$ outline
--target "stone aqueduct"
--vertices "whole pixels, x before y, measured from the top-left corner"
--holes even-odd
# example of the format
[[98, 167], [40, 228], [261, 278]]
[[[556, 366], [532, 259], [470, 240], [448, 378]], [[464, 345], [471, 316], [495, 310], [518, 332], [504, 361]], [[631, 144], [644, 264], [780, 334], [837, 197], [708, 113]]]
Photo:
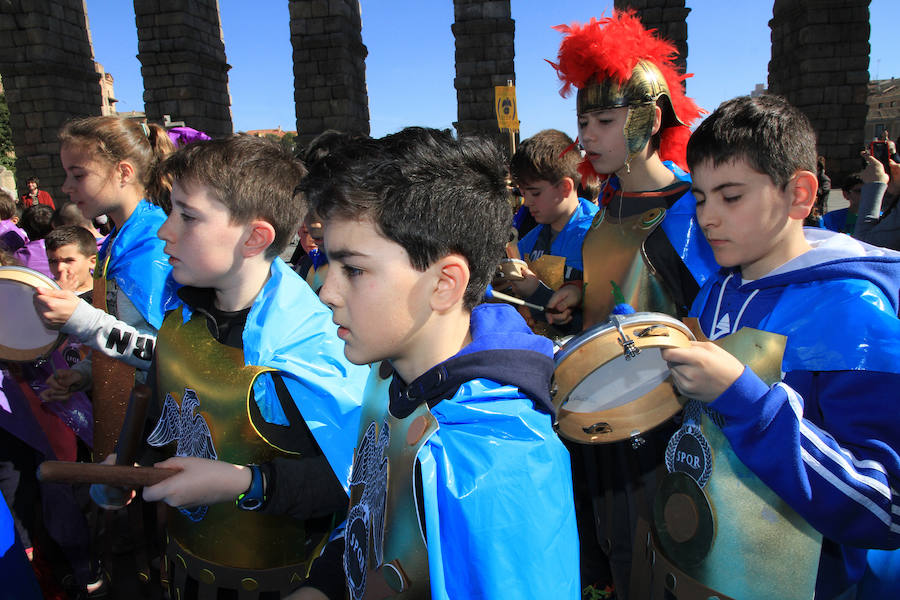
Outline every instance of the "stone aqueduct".
[[[39, 175], [43, 188], [58, 193], [64, 175], [58, 159], [57, 129], [70, 117], [99, 114], [102, 101], [83, 0], [0, 0], [0, 70], [10, 110], [18, 173]], [[786, 97], [808, 114], [819, 134], [820, 153], [827, 156], [833, 176], [857, 169], [857, 150], [863, 143], [869, 59], [869, 0], [775, 0], [770, 24], [772, 47], [767, 88]], [[155, 122], [167, 114], [216, 136], [232, 133], [226, 52], [221, 33], [217, 0], [134, 0], [146, 117]], [[369, 133], [369, 116], [365, 77], [366, 47], [362, 40], [359, 0], [289, 0], [298, 142], [304, 143], [327, 128]], [[511, 18], [510, 0], [454, 0], [454, 24], [458, 118], [456, 124], [458, 135], [497, 134], [493, 103], [493, 87], [515, 79], [514, 54], [515, 21]], [[678, 45], [684, 58], [687, 54], [686, 0], [615, 0], [616, 8], [634, 7], [648, 27], [654, 27]]]

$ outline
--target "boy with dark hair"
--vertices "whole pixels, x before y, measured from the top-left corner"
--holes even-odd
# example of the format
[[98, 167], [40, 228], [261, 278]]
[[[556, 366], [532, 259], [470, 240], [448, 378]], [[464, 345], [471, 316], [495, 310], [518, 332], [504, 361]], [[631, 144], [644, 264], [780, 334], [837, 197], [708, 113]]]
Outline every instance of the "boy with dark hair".
[[81, 226], [63, 226], [50, 232], [45, 239], [45, 243], [50, 271], [61, 288], [73, 291], [77, 294], [81, 295], [93, 289], [92, 272], [96, 265], [97, 252], [96, 241], [91, 232]]
[[304, 201], [295, 191], [306, 169], [278, 144], [250, 136], [235, 136], [224, 139], [197, 142], [180, 149], [160, 166], [163, 176], [172, 176], [172, 211], [158, 232], [165, 245], [183, 304], [166, 315], [158, 335], [152, 375], [156, 409], [150, 416], [149, 450], [141, 462], [152, 461], [155, 454], [176, 454], [158, 465], [181, 472], [142, 491], [146, 501], [164, 500], [169, 506], [167, 555], [173, 597], [216, 597], [216, 593], [238, 594], [252, 579], [257, 594], [284, 594], [303, 580], [313, 553], [334, 526], [335, 513], [344, 509], [360, 400], [367, 370], [345, 360], [330, 312], [300, 278], [278, 258], [303, 215]]
[[492, 144], [472, 137], [457, 141], [445, 133], [413, 128], [377, 141], [348, 144], [313, 166], [304, 188], [325, 226], [325, 244], [331, 268], [319, 296], [332, 307], [348, 359], [357, 364], [375, 363], [366, 390], [351, 483], [351, 505], [344, 535], [327, 546], [297, 598], [385, 597], [397, 594], [412, 598], [580, 598], [577, 545], [568, 454], [553, 432], [548, 390], [553, 366], [550, 340], [532, 334], [512, 306], [480, 303], [506, 244], [510, 217], [502, 156]]
[[[895, 490], [900, 489], [900, 421], [896, 409], [885, 404], [900, 386], [900, 323], [897, 318], [900, 254], [863, 244], [845, 235], [801, 226], [816, 199], [815, 136], [807, 117], [778, 96], [739, 97], [722, 104], [694, 133], [687, 147], [699, 222], [723, 270], [703, 287], [691, 310], [709, 341], [695, 342], [690, 348], [662, 350], [680, 390], [689, 397], [683, 426], [670, 441], [666, 475], [657, 497], [656, 539], [661, 546], [656, 569], [673, 574], [686, 590], [690, 581], [705, 586], [704, 594], [735, 597], [836, 598], [854, 588], [866, 565], [866, 549], [900, 547], [900, 508]], [[711, 527], [679, 537], [674, 505], [688, 497], [700, 523], [712, 518]]]
[[[522, 273], [525, 279], [512, 281], [511, 285], [516, 295], [533, 304], [543, 306], [548, 302], [554, 291], [567, 282], [581, 285], [583, 263], [581, 249], [583, 240], [597, 211], [597, 206], [588, 200], [580, 198], [577, 192], [581, 177], [578, 171], [579, 154], [567, 151], [574, 143], [565, 133], [557, 130], [543, 130], [520, 144], [510, 163], [511, 177], [524, 198], [524, 205], [538, 224], [518, 242], [518, 254], [530, 264]], [[581, 331], [580, 311], [576, 311], [573, 320], [565, 329], [570, 332]], [[538, 321], [546, 321], [542, 312], [532, 310], [531, 317]]]

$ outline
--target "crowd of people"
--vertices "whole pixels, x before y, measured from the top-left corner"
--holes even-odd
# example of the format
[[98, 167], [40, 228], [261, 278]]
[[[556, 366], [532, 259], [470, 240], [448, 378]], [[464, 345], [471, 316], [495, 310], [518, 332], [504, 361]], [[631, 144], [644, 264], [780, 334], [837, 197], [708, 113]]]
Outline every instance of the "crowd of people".
[[[809, 120], [780, 96], [740, 97], [724, 102], [690, 132], [703, 111], [685, 94], [674, 45], [647, 30], [631, 10], [565, 27], [555, 67], [564, 94], [576, 91], [577, 140], [555, 129], [538, 132], [508, 157], [489, 140], [414, 126], [379, 139], [326, 131], [295, 157], [275, 142], [248, 136], [174, 138], [164, 128], [108, 116], [74, 119], [59, 134], [67, 202], [57, 204], [30, 179], [26, 196], [0, 195], [0, 283], [24, 271], [42, 273], [33, 291], [33, 311], [58, 341], [27, 360], [0, 342], [0, 526], [0, 570], [9, 598], [92, 598], [118, 594], [109, 567], [124, 538], [145, 597], [323, 600], [374, 598], [778, 598], [858, 600], [892, 597], [900, 587], [900, 417], [889, 401], [900, 382], [899, 163], [875, 145], [861, 152], [865, 167], [841, 184], [849, 209], [821, 216], [824, 167]], [[37, 465], [50, 460], [84, 463], [83, 485], [37, 478]], [[564, 393], [572, 357], [589, 366], [575, 393]], [[300, 243], [287, 263], [281, 257], [298, 233]]]

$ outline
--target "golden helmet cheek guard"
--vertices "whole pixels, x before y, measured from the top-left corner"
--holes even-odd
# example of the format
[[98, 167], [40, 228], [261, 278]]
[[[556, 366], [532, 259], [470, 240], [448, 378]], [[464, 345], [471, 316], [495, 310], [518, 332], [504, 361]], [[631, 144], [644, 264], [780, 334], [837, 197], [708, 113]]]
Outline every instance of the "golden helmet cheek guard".
[[646, 145], [652, 137], [655, 108], [659, 103], [662, 113], [661, 129], [684, 124], [673, 110], [669, 88], [665, 79], [659, 69], [650, 61], [640, 60], [635, 66], [629, 79], [621, 84], [611, 77], [598, 82], [594, 80], [577, 91], [577, 111], [579, 115], [595, 111], [617, 108], [629, 108], [623, 131], [627, 147], [626, 169], [630, 162]]

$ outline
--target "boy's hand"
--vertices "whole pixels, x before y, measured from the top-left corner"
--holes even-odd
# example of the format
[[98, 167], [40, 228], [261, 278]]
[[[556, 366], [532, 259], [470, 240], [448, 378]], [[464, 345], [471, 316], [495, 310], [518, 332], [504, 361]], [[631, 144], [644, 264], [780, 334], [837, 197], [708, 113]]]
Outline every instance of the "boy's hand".
[[[89, 494], [92, 500], [100, 507], [106, 510], [115, 510], [123, 508], [131, 502], [136, 495], [135, 489], [127, 489], [109, 485], [101, 484], [92, 484], [89, 489]], [[115, 464], [116, 457], [116, 453], [110, 453], [100, 464], [111, 465]]]
[[43, 402], [58, 402], [68, 400], [74, 390], [80, 389], [83, 384], [83, 375], [76, 370], [70, 369], [63, 369], [57, 371], [46, 380], [48, 387], [40, 393], [40, 397]]
[[143, 498], [147, 501], [156, 501], [160, 500], [173, 507], [186, 507], [212, 504], [234, 500], [250, 487], [252, 476], [249, 468], [220, 461], [194, 457], [174, 457], [153, 465], [182, 471], [157, 484], [143, 488]]
[[572, 320], [573, 310], [581, 304], [583, 297], [583, 290], [581, 286], [573, 285], [565, 285], [555, 292], [546, 305], [547, 309], [555, 311], [544, 313], [548, 323], [562, 325]]
[[661, 356], [668, 364], [672, 374], [674, 383], [685, 396], [705, 402], [712, 402], [728, 389], [743, 373], [744, 365], [728, 352], [711, 342], [691, 342], [690, 348], [669, 348], [661, 350]]
[[34, 305], [39, 315], [50, 328], [59, 329], [69, 320], [81, 300], [74, 292], [67, 290], [57, 290], [42, 288], [38, 288], [34, 297]]
[[515, 294], [520, 298], [526, 298], [532, 295], [538, 288], [540, 281], [537, 275], [530, 269], [526, 266], [522, 266], [520, 271], [524, 279], [510, 281], [511, 286]]

